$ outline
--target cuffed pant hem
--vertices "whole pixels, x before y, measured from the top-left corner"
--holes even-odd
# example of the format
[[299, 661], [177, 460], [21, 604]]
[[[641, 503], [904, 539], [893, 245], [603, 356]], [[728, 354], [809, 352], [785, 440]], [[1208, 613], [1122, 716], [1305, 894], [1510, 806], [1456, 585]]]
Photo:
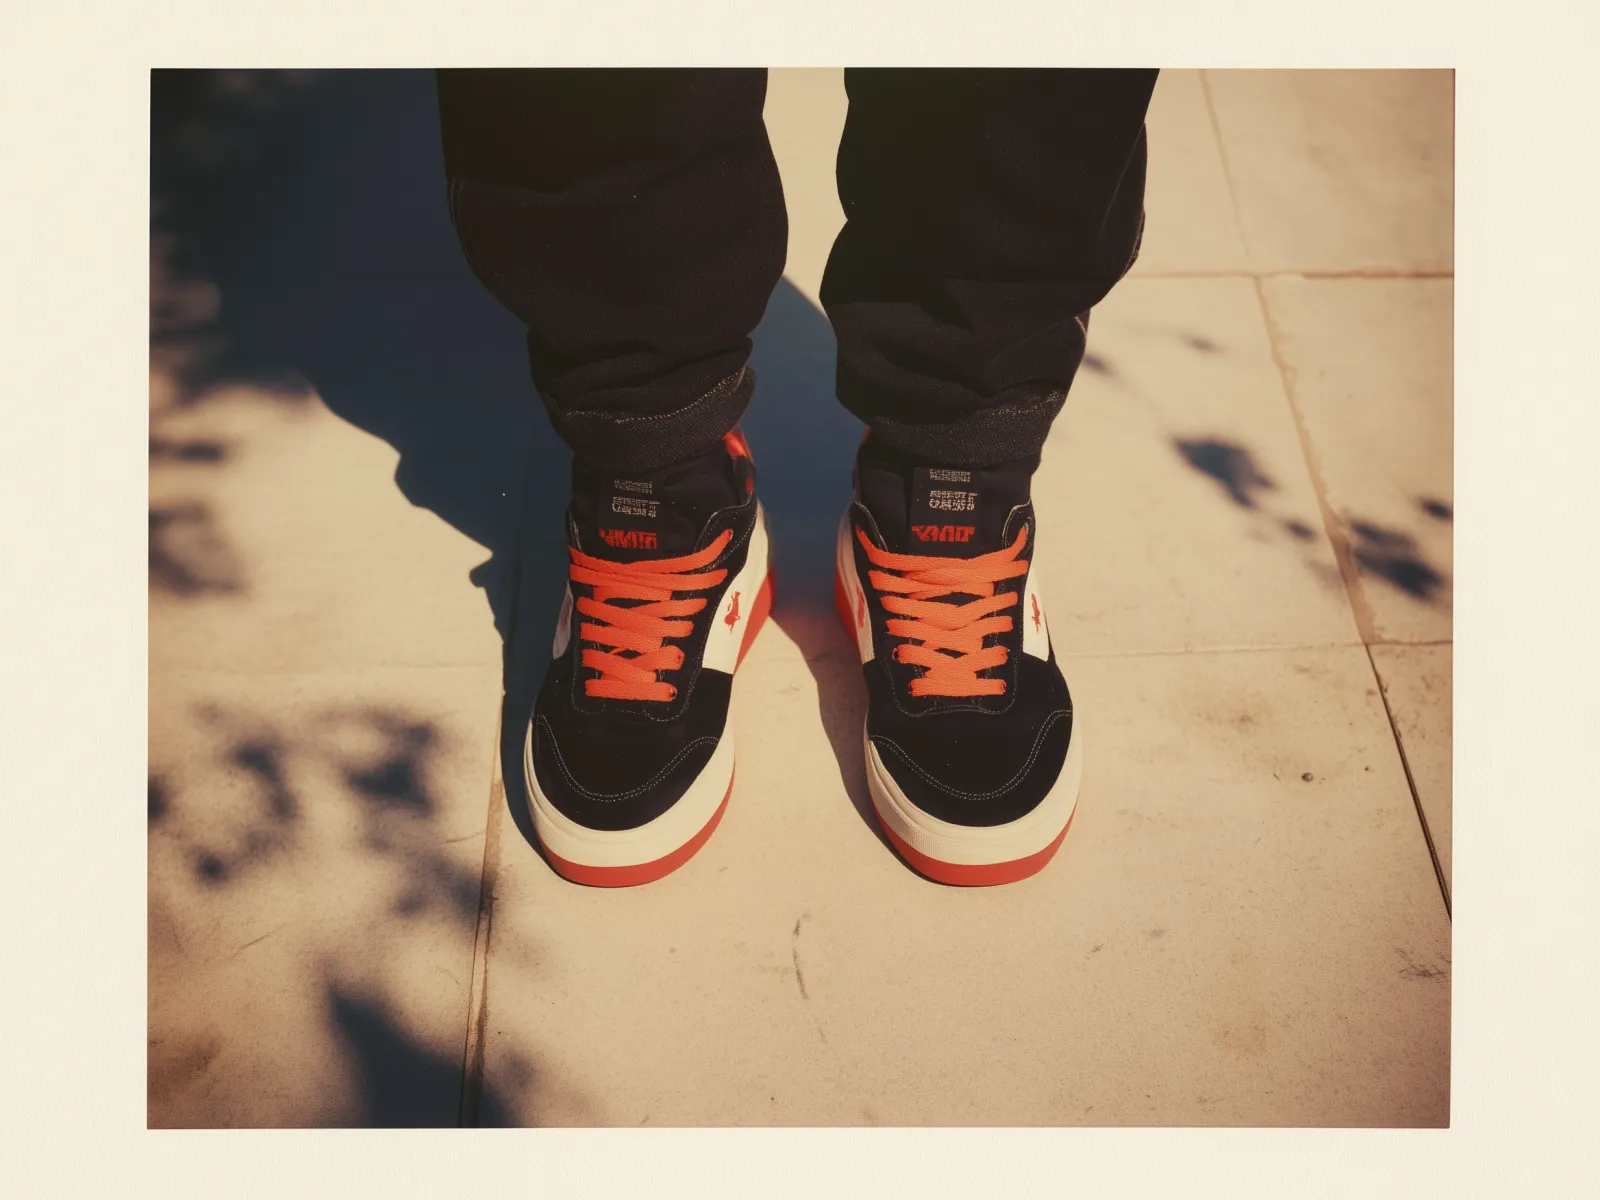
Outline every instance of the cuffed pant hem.
[[579, 457], [607, 471], [620, 474], [653, 471], [688, 458], [710, 447], [738, 424], [752, 398], [755, 381], [754, 370], [745, 366], [687, 405], [669, 412], [649, 415], [560, 409], [546, 398], [545, 406], [557, 432]]
[[908, 422], [881, 415], [884, 406], [840, 384], [840, 399], [846, 408], [867, 424], [874, 439], [900, 453], [929, 463], [968, 467], [995, 465], [1039, 454], [1067, 395], [1066, 387], [1039, 385], [1002, 402], [945, 420]]

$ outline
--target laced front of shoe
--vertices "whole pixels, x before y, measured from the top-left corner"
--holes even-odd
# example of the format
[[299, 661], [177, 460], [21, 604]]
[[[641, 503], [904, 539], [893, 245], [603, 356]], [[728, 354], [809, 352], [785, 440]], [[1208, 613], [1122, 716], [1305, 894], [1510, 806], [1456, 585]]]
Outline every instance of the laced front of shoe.
[[1000, 884], [1022, 879], [1042, 869], [1061, 844], [1074, 809], [1082, 766], [1071, 698], [1051, 645], [1035, 565], [1036, 526], [1026, 486], [1034, 462], [993, 468], [930, 467], [896, 459], [867, 446], [858, 460], [856, 499], [839, 528], [835, 592], [841, 618], [856, 640], [868, 693], [864, 740], [869, 790], [879, 822], [908, 864], [935, 881], [961, 885]]
[[626, 886], [653, 881], [685, 863], [714, 832], [733, 786], [734, 749], [729, 708], [732, 675], [769, 612], [772, 592], [765, 518], [756, 499], [749, 454], [741, 439], [652, 476], [618, 479], [575, 465], [565, 593], [548, 672], [535, 704], [525, 743], [525, 777], [535, 829], [550, 865], [569, 880], [599, 886]]
[[628, 563], [609, 562], [569, 546], [571, 582], [590, 586], [592, 593], [575, 600], [576, 612], [591, 619], [580, 626], [581, 664], [599, 675], [584, 680], [584, 691], [592, 697], [642, 701], [672, 701], [678, 694], [677, 686], [660, 678], [661, 671], [678, 671], [685, 663], [685, 651], [667, 640], [689, 638], [696, 630], [690, 618], [706, 609], [706, 596], [680, 599], [676, 596], [716, 588], [729, 576], [726, 569], [704, 570], [728, 547], [733, 531], [726, 530], [701, 552], [675, 558]]
[[[980, 676], [979, 672], [1006, 665], [1009, 651], [1002, 644], [985, 642], [989, 635], [1011, 633], [1015, 621], [1003, 611], [1019, 604], [1017, 592], [996, 592], [997, 582], [1026, 575], [1030, 564], [1019, 557], [1028, 540], [1025, 527], [1009, 548], [965, 560], [894, 553], [877, 548], [858, 527], [854, 533], [873, 568], [867, 576], [885, 611], [894, 615], [884, 623], [889, 637], [901, 640], [894, 651], [896, 661], [922, 667], [926, 672], [910, 680], [908, 690], [912, 696], [964, 697], [1005, 694], [1005, 679]], [[950, 597], [962, 594], [973, 597], [965, 602]]]

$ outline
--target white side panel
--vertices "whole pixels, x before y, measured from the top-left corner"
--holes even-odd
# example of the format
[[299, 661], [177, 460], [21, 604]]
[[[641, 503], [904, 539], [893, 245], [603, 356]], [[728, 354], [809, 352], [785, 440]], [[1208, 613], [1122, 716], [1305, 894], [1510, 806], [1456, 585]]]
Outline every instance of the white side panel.
[[1020, 617], [1023, 627], [1023, 653], [1048, 661], [1050, 651], [1050, 639], [1038, 575], [1038, 565], [1036, 559], [1031, 562], [1022, 599], [1022, 611]]
[[747, 629], [747, 622], [760, 588], [766, 580], [769, 569], [769, 545], [764, 514], [758, 502], [757, 514], [744, 566], [725, 590], [711, 625], [703, 658], [704, 669], [733, 673]]
[[552, 658], [557, 660], [565, 653], [570, 641], [574, 612], [574, 600], [570, 583], [566, 585], [553, 641]]
[[864, 593], [855, 565], [853, 524], [848, 509], [841, 522], [837, 543], [836, 553], [838, 578], [849, 608], [860, 660], [864, 664], [873, 659], [872, 627]]

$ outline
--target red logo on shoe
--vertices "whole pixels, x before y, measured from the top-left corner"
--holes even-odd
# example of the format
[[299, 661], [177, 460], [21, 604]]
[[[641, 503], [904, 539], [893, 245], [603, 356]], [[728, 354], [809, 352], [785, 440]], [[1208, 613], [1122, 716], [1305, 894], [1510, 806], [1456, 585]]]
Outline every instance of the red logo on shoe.
[[645, 531], [601, 528], [598, 533], [606, 543], [614, 548], [645, 550], [658, 550], [658, 534], [652, 531]]
[[1037, 631], [1041, 628], [1041, 613], [1037, 593], [1030, 597], [1032, 605], [1032, 619]]
[[858, 626], [864, 626], [867, 618], [867, 607], [865, 595], [858, 585], [858, 601], [856, 615], [856, 621]]
[[740, 617], [739, 608], [739, 601], [740, 593], [736, 590], [733, 594], [731, 606], [729, 613], [724, 619], [731, 632], [736, 625]]
[[975, 533], [975, 526], [937, 525], [913, 525], [910, 530], [922, 542], [963, 543], [970, 541]]

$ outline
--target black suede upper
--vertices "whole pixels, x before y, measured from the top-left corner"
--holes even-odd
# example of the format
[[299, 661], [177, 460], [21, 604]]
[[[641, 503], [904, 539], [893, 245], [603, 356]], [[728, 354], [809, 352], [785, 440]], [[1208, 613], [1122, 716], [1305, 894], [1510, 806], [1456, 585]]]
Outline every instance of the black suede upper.
[[540, 789], [553, 806], [583, 827], [602, 830], [620, 830], [638, 827], [666, 812], [684, 793], [710, 759], [725, 727], [731, 677], [720, 672], [703, 672], [675, 720], [661, 720], [639, 712], [616, 711], [580, 717], [564, 699], [570, 693], [572, 653], [554, 662], [534, 712], [533, 755]]
[[887, 673], [868, 663], [866, 672], [869, 692], [868, 734], [884, 765], [908, 800], [935, 818], [958, 825], [995, 826], [1024, 817], [1047, 795], [1060, 773], [1072, 733], [1071, 697], [1053, 656], [1049, 662], [1022, 655], [1013, 704], [1003, 713], [975, 707], [928, 710], [912, 715], [894, 701]]
[[[1019, 602], [1001, 612], [1013, 618], [1010, 630], [984, 638], [984, 646], [1001, 645], [1008, 651], [1006, 663], [978, 674], [1006, 681], [1003, 695], [970, 697], [912, 696], [909, 686], [925, 669], [897, 661], [893, 648], [903, 641], [887, 634], [886, 622], [893, 618], [870, 583], [871, 562], [858, 540], [852, 543], [856, 567], [866, 598], [877, 655], [863, 667], [868, 690], [867, 733], [884, 766], [909, 801], [932, 817], [961, 826], [994, 826], [1019, 819], [1035, 808], [1057, 782], [1072, 735], [1072, 700], [1052, 649], [1047, 661], [1022, 653], [1025, 575], [996, 583], [996, 591], [1016, 594]], [[1029, 537], [1020, 557], [1031, 561], [1035, 547], [1035, 519], [1027, 494], [1028, 479], [1038, 460], [1034, 459], [974, 473], [973, 487], [984, 489], [987, 508], [977, 513], [978, 536], [962, 558], [1009, 547], [1025, 528]], [[926, 553], [907, 534], [906, 503], [894, 487], [894, 474], [910, 477], [898, 463], [873, 462], [869, 440], [858, 463], [857, 501], [850, 516], [877, 545], [897, 553]], [[957, 602], [974, 598], [958, 594], [946, 598]]]
[[[572, 636], [562, 656], [552, 661], [535, 705], [532, 728], [533, 764], [540, 791], [556, 809], [586, 828], [615, 831], [638, 827], [666, 812], [686, 791], [710, 759], [725, 728], [732, 677], [722, 671], [702, 671], [703, 652], [719, 602], [746, 561], [757, 514], [749, 460], [723, 454], [731, 480], [729, 496], [743, 494], [743, 501], [709, 513], [691, 544], [663, 546], [661, 556], [685, 554], [708, 546], [727, 529], [734, 533], [729, 545], [705, 570], [726, 569], [727, 575], [718, 586], [693, 593], [707, 603], [693, 618], [693, 635], [669, 641], [684, 650], [684, 667], [659, 675], [678, 688], [670, 701], [623, 700], [588, 696], [583, 683], [599, 673], [580, 664], [582, 614], [572, 612]], [[591, 485], [576, 495], [569, 516], [569, 538], [588, 554], [611, 558], [607, 546], [593, 547], [593, 533]], [[655, 494], [717, 495], [715, 487], [692, 489], [672, 480]], [[689, 514], [703, 516], [686, 505], [672, 516], [680, 526]], [[593, 589], [573, 582], [574, 597], [590, 594]]]

